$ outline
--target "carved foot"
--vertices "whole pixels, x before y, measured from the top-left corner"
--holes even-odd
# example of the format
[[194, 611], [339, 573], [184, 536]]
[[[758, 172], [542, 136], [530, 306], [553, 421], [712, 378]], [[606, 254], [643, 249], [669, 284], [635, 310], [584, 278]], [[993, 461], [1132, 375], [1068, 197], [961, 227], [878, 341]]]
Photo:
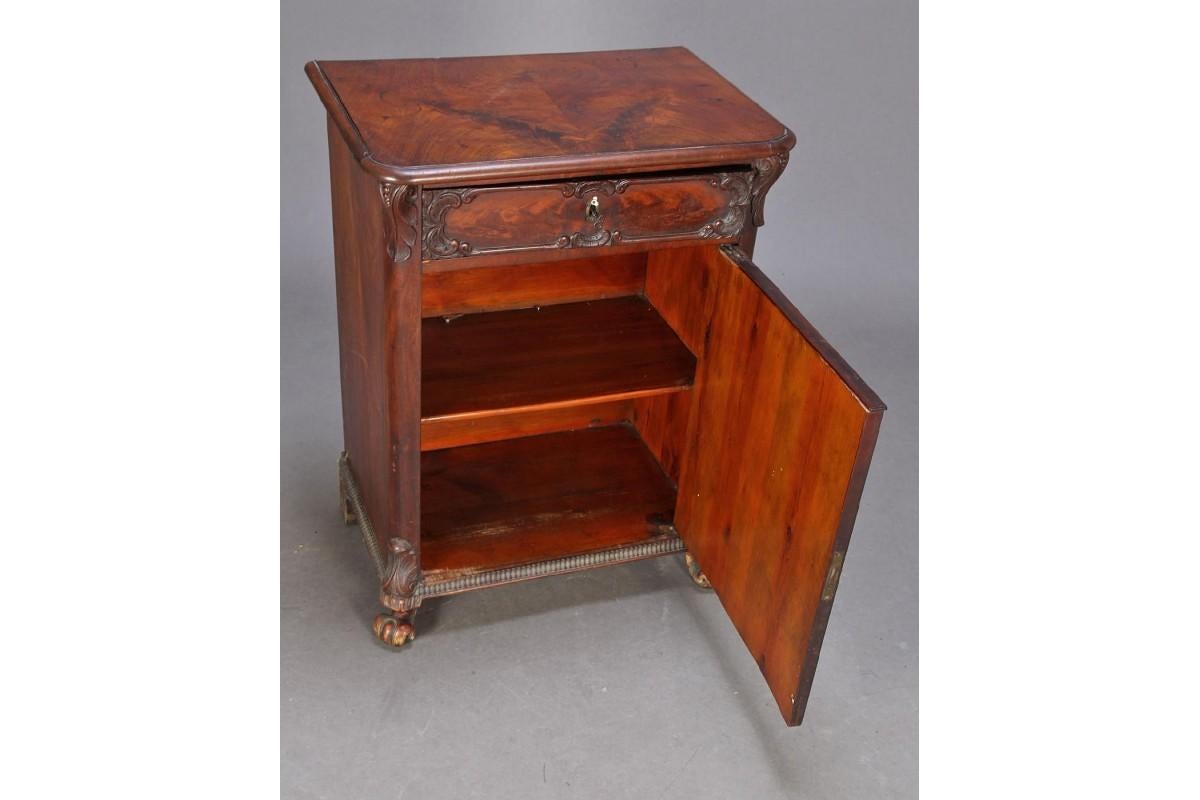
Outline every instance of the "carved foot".
[[696, 585], [703, 588], [710, 589], [711, 585], [708, 579], [700, 569], [697, 563], [690, 553], [685, 552], [685, 561], [688, 572], [691, 578]]
[[374, 620], [373, 629], [376, 637], [386, 644], [399, 648], [415, 637], [413, 618], [422, 600], [417, 592], [422, 578], [415, 549], [410, 542], [401, 538], [391, 538], [389, 545], [389, 557], [382, 575], [380, 601], [389, 611], [378, 615]]
[[412, 622], [411, 614], [396, 615], [388, 613], [381, 613], [374, 618], [373, 630], [377, 638], [382, 642], [396, 648], [401, 647], [415, 638], [415, 632]]

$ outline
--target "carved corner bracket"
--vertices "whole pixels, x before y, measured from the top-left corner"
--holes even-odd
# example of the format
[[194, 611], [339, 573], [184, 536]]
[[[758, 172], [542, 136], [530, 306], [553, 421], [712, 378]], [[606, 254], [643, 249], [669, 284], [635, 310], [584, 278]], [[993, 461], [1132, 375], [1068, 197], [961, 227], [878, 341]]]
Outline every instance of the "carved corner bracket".
[[385, 209], [385, 225], [387, 240], [387, 250], [392, 262], [397, 264], [405, 262], [412, 256], [418, 233], [418, 207], [419, 189], [416, 185], [382, 182], [379, 185], [379, 193]]
[[752, 166], [754, 173], [751, 194], [751, 202], [754, 226], [761, 226], [765, 223], [763, 209], [766, 193], [781, 175], [789, 160], [789, 153], [785, 151], [774, 155], [753, 161]]
[[380, 598], [383, 605], [395, 612], [408, 612], [417, 608], [422, 601], [417, 591], [422, 579], [417, 553], [412, 544], [403, 538], [391, 538], [389, 545], [389, 552], [382, 578]]

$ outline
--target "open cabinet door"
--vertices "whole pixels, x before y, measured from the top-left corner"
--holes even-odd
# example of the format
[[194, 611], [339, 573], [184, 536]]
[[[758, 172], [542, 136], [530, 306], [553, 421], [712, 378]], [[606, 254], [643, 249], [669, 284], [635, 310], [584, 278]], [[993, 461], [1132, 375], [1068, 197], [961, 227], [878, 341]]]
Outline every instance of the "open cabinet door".
[[639, 425], [647, 442], [679, 484], [675, 526], [757, 662], [787, 722], [796, 726], [802, 719], [849, 538], [885, 406], [767, 278], [734, 246], [655, 251], [649, 258], [645, 293], [697, 357], [698, 364], [692, 393], [645, 403], [639, 410]]

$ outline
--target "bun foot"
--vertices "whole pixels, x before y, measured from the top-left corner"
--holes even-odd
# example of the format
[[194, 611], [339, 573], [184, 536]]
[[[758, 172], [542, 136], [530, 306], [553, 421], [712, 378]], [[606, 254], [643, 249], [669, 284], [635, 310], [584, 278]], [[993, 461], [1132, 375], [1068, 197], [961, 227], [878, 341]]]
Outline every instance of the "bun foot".
[[400, 617], [386, 613], [381, 613], [375, 617], [373, 625], [374, 634], [380, 641], [395, 648], [401, 647], [415, 638], [415, 631], [410, 619], [406, 616]]
[[700, 569], [697, 563], [690, 553], [685, 552], [685, 561], [688, 572], [694, 583], [701, 588], [710, 589], [711, 585], [708, 579]]

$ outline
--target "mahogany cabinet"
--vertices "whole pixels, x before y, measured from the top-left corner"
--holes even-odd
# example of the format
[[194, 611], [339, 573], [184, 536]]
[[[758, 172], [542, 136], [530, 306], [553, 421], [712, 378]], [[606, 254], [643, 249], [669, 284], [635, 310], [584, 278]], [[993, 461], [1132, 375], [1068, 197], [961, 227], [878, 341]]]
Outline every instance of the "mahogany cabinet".
[[588, 53], [474, 58], [312, 62], [305, 68], [327, 110], [345, 443], [339, 474], [345, 520], [358, 524], [378, 570], [383, 611], [373, 622], [378, 639], [397, 647], [413, 638], [415, 610], [434, 597], [682, 552], [697, 583], [712, 587], [760, 668], [787, 723], [800, 723], [883, 411], [883, 403], [750, 260], [767, 193], [786, 166], [794, 134], [685, 48]]

